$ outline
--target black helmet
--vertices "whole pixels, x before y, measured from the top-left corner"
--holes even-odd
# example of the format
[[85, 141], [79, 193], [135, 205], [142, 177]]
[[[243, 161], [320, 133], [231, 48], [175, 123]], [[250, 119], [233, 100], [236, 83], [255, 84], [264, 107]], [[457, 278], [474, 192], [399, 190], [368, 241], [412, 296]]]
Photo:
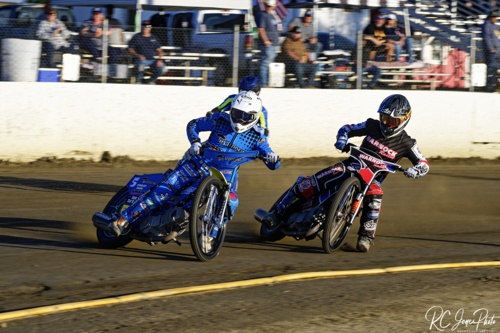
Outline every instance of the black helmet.
[[239, 84], [239, 92], [244, 91], [252, 91], [259, 95], [261, 88], [260, 82], [258, 77], [249, 75], [244, 77], [243, 77]]
[[378, 110], [381, 130], [385, 137], [390, 137], [401, 133], [408, 123], [411, 117], [411, 107], [409, 102], [405, 96], [398, 94], [394, 94], [385, 98], [382, 102]]

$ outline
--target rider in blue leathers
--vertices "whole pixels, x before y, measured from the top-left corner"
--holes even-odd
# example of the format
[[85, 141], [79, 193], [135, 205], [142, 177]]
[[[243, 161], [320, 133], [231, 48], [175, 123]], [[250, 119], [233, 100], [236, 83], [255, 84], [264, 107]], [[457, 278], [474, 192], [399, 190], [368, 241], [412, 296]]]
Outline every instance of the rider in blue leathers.
[[[239, 92], [246, 91], [252, 91], [259, 95], [261, 90], [261, 86], [259, 78], [254, 76], [249, 75], [244, 77], [243, 77], [238, 86]], [[232, 101], [237, 94], [232, 94], [227, 97], [221, 104], [211, 110], [212, 111], [207, 112], [206, 116], [209, 117], [214, 114], [222, 112], [226, 112], [230, 111]], [[265, 131], [266, 136], [270, 135], [269, 134], [268, 117], [268, 113], [267, 109], [263, 105], [262, 111], [259, 115], [259, 124]]]
[[[222, 112], [209, 117], [203, 117], [190, 121], [187, 126], [187, 135], [191, 144], [190, 148], [165, 180], [122, 212], [120, 217], [108, 225], [108, 229], [119, 236], [129, 224], [144, 216], [149, 211], [162, 206], [175, 194], [210, 174], [209, 170], [202, 162], [203, 158], [200, 154], [204, 148], [224, 152], [245, 152], [253, 150], [257, 150], [267, 167], [272, 170], [279, 168], [280, 160], [278, 156], [270, 147], [263, 128], [258, 125], [258, 116], [262, 108], [262, 103], [259, 97], [252, 91], [244, 91], [235, 96], [230, 113]], [[231, 210], [230, 214], [234, 214], [238, 201], [235, 193], [237, 184], [232, 184], [230, 206]], [[208, 139], [202, 143], [198, 133], [207, 131], [211, 132]], [[233, 170], [219, 170], [227, 177]]]

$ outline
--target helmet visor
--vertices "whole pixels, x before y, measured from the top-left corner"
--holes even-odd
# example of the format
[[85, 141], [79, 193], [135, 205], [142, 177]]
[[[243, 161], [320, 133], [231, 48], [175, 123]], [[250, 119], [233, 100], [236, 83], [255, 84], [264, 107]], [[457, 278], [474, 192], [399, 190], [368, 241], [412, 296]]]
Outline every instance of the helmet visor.
[[234, 123], [243, 124], [241, 125], [246, 125], [251, 123], [257, 119], [257, 115], [253, 113], [248, 113], [238, 109], [232, 107], [231, 112], [231, 117]]
[[384, 125], [390, 128], [396, 128], [400, 126], [402, 124], [409, 118], [410, 114], [409, 112], [406, 116], [402, 117], [393, 117], [388, 115], [382, 114], [380, 114], [380, 122]]

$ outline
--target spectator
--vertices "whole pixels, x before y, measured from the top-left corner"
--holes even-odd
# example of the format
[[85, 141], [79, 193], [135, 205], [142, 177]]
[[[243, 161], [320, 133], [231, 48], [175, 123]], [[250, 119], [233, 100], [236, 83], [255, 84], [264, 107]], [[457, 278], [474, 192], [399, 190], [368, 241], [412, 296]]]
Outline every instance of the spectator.
[[[142, 22], [142, 28], [141, 32], [134, 35], [130, 41], [127, 49], [134, 58], [134, 64], [136, 80], [136, 83], [142, 83], [144, 75], [145, 67], [149, 66], [153, 72], [150, 79], [146, 83], [154, 84], [158, 78], [163, 72], [165, 65], [162, 59], [163, 53], [159, 40], [151, 32], [152, 26], [150, 21], [146, 20]], [[155, 55], [157, 55], [158, 59], [155, 59]]]
[[375, 89], [381, 76], [381, 69], [375, 65], [374, 64], [370, 64], [364, 63], [361, 69], [361, 77], [363, 77], [363, 74], [367, 74], [372, 76], [370, 82], [365, 86], [369, 89]]
[[[301, 28], [297, 26], [292, 28], [288, 36], [283, 43], [282, 48], [287, 59], [286, 64], [289, 70], [295, 74], [300, 87], [302, 88], [309, 87], [313, 87], [317, 68], [315, 63], [315, 59], [311, 59], [309, 51], [306, 46], [301, 37]], [[308, 77], [307, 83], [304, 82], [304, 77]]]
[[46, 53], [46, 57], [43, 57], [41, 63], [41, 67], [51, 68], [55, 67], [53, 59], [54, 52], [69, 53], [75, 54], [78, 53], [78, 45], [71, 43], [68, 41], [71, 36], [71, 32], [66, 27], [64, 23], [57, 19], [57, 13], [55, 9], [48, 9], [46, 13], [46, 19], [41, 21], [39, 24], [36, 35], [42, 42], [42, 53]]
[[395, 61], [401, 61], [401, 54], [403, 49], [407, 52], [408, 56], [407, 62], [412, 63], [415, 61], [413, 57], [413, 38], [410, 36], [406, 36], [404, 29], [398, 25], [397, 18], [395, 14], [388, 14], [386, 20], [385, 26], [387, 30], [389, 42], [393, 43], [395, 48]]
[[487, 66], [487, 76], [486, 89], [489, 93], [495, 91], [497, 83], [497, 72], [500, 68], [500, 27], [496, 23], [500, 15], [500, 11], [496, 10], [489, 13], [483, 24], [482, 29], [483, 46], [485, 62]]
[[302, 32], [301, 37], [305, 44], [307, 48], [310, 52], [314, 52], [317, 56], [323, 49], [323, 45], [318, 41], [317, 34], [314, 30], [312, 10], [309, 9], [305, 11], [303, 18], [297, 17], [290, 23], [289, 30], [290, 31], [296, 26], [300, 27]]
[[260, 55], [260, 67], [259, 71], [260, 75], [260, 79], [263, 87], [268, 87], [269, 73], [269, 65], [275, 61], [276, 55], [276, 47], [279, 46], [279, 35], [282, 30], [282, 24], [280, 18], [275, 12], [276, 0], [264, 0], [265, 11], [261, 12], [258, 26]]
[[[80, 32], [81, 38], [81, 48], [85, 49], [92, 54], [93, 57], [96, 62], [102, 62], [103, 36], [103, 25], [104, 17], [101, 8], [97, 7], [92, 9], [92, 17], [89, 19], [83, 22]], [[108, 51], [109, 59], [108, 63], [113, 64], [117, 63], [118, 53], [118, 49], [114, 48], [108, 47]], [[112, 28], [107, 31], [108, 36], [112, 34]]]
[[387, 38], [388, 34], [387, 30], [385, 27], [385, 20], [384, 16], [380, 15], [375, 16], [375, 20], [370, 23], [363, 31], [364, 51], [368, 52], [368, 60], [375, 61], [381, 55], [385, 56], [385, 61], [390, 62], [393, 56], [395, 47], [394, 44], [388, 42]]
[[288, 31], [290, 31], [295, 27], [300, 27], [302, 34], [302, 39], [306, 45], [307, 49], [311, 52], [315, 52], [317, 56], [323, 49], [323, 45], [318, 40], [318, 35], [314, 32], [313, 15], [312, 10], [309, 9], [305, 12], [303, 17], [296, 17], [292, 22], [288, 28]]

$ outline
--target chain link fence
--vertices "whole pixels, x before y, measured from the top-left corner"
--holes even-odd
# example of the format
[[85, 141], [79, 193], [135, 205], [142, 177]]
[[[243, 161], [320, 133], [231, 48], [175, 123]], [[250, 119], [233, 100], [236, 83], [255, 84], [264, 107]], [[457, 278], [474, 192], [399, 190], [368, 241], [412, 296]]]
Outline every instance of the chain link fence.
[[[479, 90], [485, 85], [486, 69], [483, 62], [481, 37], [476, 34], [464, 33], [462, 38], [438, 38], [429, 34], [416, 34], [412, 36], [413, 46], [410, 50], [403, 49], [399, 58], [388, 61], [383, 53], [369, 61], [360, 33], [355, 40], [320, 32], [319, 39], [324, 49], [317, 57], [316, 86], [321, 88], [360, 89], [369, 87], [374, 75], [379, 75], [376, 87], [404, 89], [432, 89]], [[17, 19], [0, 19], [1, 81], [27, 81], [119, 83], [127, 84], [146, 83], [153, 73], [151, 68], [146, 67], [142, 82], [137, 82], [137, 68], [134, 58], [128, 50], [128, 44], [136, 33], [133, 26], [109, 27], [105, 24], [104, 35], [101, 39], [100, 58], [93, 55], [80, 31], [81, 23], [66, 21], [68, 32], [66, 42], [76, 47], [72, 50], [63, 52], [58, 49], [47, 53], [47, 41], [42, 41], [37, 33], [40, 19], [30, 17]], [[240, 25], [228, 26], [223, 32], [211, 33], [211, 25], [205, 25], [203, 29], [185, 28], [164, 28], [152, 27], [152, 31], [162, 46], [162, 60], [165, 66], [155, 83], [159, 85], [188, 85], [233, 86], [245, 75], [259, 75], [259, 54], [256, 31], [244, 32]], [[295, 87], [293, 73], [275, 73], [271, 70], [270, 75], [280, 75], [284, 80], [276, 86]], [[373, 65], [380, 69], [380, 73], [375, 74], [365, 69]], [[285, 61], [286, 56], [281, 52], [277, 58], [277, 62]], [[414, 61], [409, 63], [410, 51]]]

